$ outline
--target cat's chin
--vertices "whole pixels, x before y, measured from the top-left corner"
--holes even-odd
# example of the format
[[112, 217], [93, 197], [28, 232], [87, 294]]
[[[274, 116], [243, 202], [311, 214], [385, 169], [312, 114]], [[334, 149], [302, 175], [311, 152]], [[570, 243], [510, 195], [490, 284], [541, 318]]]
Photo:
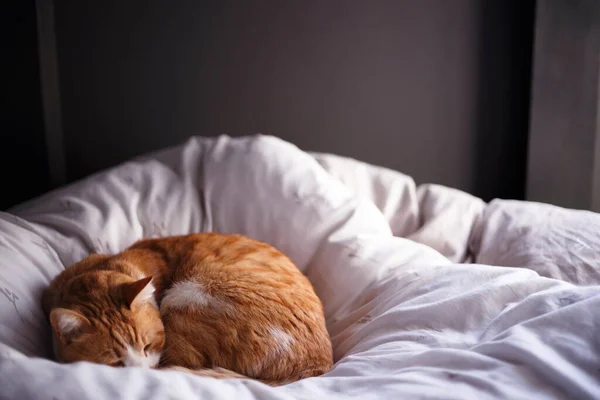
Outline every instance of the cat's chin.
[[147, 368], [156, 368], [158, 365], [161, 357], [161, 353], [157, 352], [150, 352], [146, 355], [136, 352], [132, 349], [128, 347], [126, 357], [124, 361], [125, 366], [131, 366]]

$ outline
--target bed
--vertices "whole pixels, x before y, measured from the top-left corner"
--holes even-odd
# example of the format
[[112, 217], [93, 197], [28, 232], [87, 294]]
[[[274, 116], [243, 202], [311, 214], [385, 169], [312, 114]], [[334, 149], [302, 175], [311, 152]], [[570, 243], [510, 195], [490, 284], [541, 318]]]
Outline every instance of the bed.
[[[497, 200], [488, 203], [460, 191], [436, 185], [416, 185], [412, 178], [395, 171], [328, 154], [309, 154], [277, 138], [259, 135], [240, 138], [190, 138], [186, 143], [136, 159], [0, 213], [0, 399], [8, 399], [306, 399], [587, 399], [600, 398], [600, 250], [600, 214], [526, 202]], [[327, 374], [279, 387], [269, 387], [251, 380], [216, 380], [178, 372], [111, 367], [86, 363], [63, 365], [51, 360], [50, 330], [40, 305], [41, 290], [64, 268], [92, 252], [118, 252], [140, 238], [202, 231], [238, 233], [271, 243], [289, 255], [312, 282], [323, 303], [334, 347], [335, 367]]]

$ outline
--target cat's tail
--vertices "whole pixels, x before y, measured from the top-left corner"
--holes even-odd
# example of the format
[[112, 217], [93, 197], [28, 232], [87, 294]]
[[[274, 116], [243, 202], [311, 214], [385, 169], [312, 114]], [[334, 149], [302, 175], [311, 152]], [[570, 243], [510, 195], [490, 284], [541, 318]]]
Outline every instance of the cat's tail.
[[194, 370], [183, 367], [172, 366], [161, 369], [163, 370], [174, 371], [179, 371], [193, 374], [197, 376], [208, 377], [219, 379], [249, 379], [258, 381], [270, 386], [279, 386], [294, 382], [307, 377], [318, 375], [317, 373], [312, 373], [302, 374], [306, 376], [291, 377], [284, 379], [259, 379], [243, 375], [225, 368], [217, 367], [210, 369], [204, 369]]

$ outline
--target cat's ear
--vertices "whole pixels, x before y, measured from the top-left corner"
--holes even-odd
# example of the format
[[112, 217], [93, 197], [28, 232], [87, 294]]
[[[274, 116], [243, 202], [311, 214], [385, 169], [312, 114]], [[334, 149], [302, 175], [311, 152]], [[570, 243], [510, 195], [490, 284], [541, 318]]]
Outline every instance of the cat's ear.
[[89, 320], [81, 314], [75, 311], [63, 308], [53, 308], [50, 313], [50, 322], [57, 338], [66, 344], [88, 330], [91, 326]]
[[127, 283], [122, 286], [122, 290], [123, 298], [125, 302], [130, 309], [134, 303], [137, 304], [150, 303], [155, 304], [154, 293], [155, 290], [153, 285], [151, 284], [152, 276], [148, 276], [150, 277], [143, 278], [137, 281], [131, 283]]

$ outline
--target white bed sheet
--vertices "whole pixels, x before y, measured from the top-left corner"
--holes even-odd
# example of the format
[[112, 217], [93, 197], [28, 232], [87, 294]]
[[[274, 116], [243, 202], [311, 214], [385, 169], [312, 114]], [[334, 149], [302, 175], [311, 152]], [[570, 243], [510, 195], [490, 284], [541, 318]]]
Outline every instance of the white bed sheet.
[[[392, 205], [391, 197], [355, 196], [363, 187], [343, 183], [344, 168], [338, 168], [338, 178], [322, 169], [335, 170], [321, 158], [315, 159], [289, 144], [268, 136], [246, 138], [192, 139], [184, 145], [125, 164], [0, 215], [0, 398], [5, 399], [293, 399], [375, 399], [600, 398], [600, 286], [577, 286], [561, 280], [541, 277], [533, 270], [451, 262], [477, 257], [483, 247], [493, 248], [493, 235], [503, 240], [496, 224], [485, 225], [486, 204], [465, 194], [435, 186], [397, 190], [395, 199], [406, 199], [410, 215], [402, 215], [402, 207]], [[323, 301], [337, 361], [330, 373], [274, 389], [252, 381], [221, 381], [178, 373], [130, 368], [118, 369], [86, 363], [63, 365], [41, 358], [49, 355], [48, 328], [39, 306], [40, 291], [61, 269], [92, 251], [116, 252], [143, 236], [155, 236], [207, 230], [241, 233], [270, 242], [288, 254], [310, 278]], [[389, 181], [377, 195], [394, 185], [393, 172], [388, 170]], [[453, 238], [450, 221], [461, 222]], [[595, 271], [599, 259], [586, 255]]]

